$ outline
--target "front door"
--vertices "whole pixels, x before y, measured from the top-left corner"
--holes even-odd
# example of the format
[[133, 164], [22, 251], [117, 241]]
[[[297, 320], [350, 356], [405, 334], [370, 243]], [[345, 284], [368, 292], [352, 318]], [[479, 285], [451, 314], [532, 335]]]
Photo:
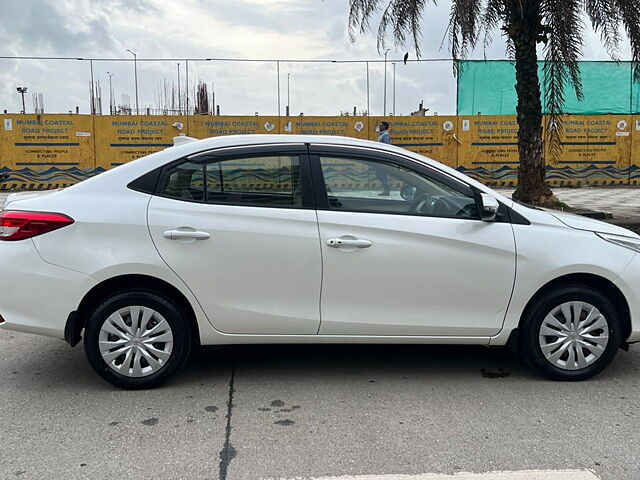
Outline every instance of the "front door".
[[221, 332], [239, 334], [316, 334], [320, 324], [319, 304], [321, 273], [321, 261], [316, 216], [310, 187], [308, 183], [308, 161], [305, 145], [292, 148], [283, 147], [269, 150], [265, 147], [251, 148], [244, 152], [200, 154], [166, 168], [160, 181], [159, 194], [151, 199], [148, 212], [149, 227], [154, 243], [165, 262], [190, 288], [215, 327]]
[[314, 178], [321, 177], [316, 183], [319, 228], [323, 255], [323, 274], [321, 308], [322, 320], [320, 334], [362, 335], [491, 336], [500, 331], [513, 287], [515, 272], [515, 245], [511, 225], [507, 221], [483, 222], [478, 218], [473, 190], [465, 184], [445, 174], [392, 155], [340, 152], [335, 148], [328, 153], [319, 150], [312, 156]]

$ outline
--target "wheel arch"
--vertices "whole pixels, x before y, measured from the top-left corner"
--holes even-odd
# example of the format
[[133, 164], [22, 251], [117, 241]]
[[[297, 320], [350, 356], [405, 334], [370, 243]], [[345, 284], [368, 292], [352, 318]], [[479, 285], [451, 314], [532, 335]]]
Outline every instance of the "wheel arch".
[[629, 305], [624, 295], [617, 285], [610, 280], [602, 276], [590, 273], [571, 273], [556, 278], [548, 282], [537, 290], [527, 303], [521, 314], [517, 329], [521, 329], [529, 313], [540, 297], [552, 290], [563, 286], [574, 285], [592, 287], [608, 297], [613, 303], [621, 317], [623, 326], [622, 339], [626, 340], [631, 333], [631, 318]]
[[101, 302], [111, 295], [122, 292], [134, 290], [150, 290], [175, 300], [187, 315], [193, 340], [200, 344], [199, 330], [195, 311], [187, 298], [179, 289], [167, 282], [156, 277], [140, 274], [128, 274], [109, 278], [99, 283], [86, 293], [79, 305], [77, 310], [70, 313], [65, 330], [65, 339], [71, 346], [75, 346], [81, 339], [82, 332], [93, 308], [97, 307]]

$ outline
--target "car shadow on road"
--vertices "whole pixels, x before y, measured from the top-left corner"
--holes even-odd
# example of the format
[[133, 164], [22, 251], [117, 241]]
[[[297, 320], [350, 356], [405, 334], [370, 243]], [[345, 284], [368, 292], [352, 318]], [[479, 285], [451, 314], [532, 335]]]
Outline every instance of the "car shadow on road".
[[206, 371], [210, 366], [222, 364], [233, 365], [241, 372], [266, 373], [277, 371], [283, 374], [299, 376], [335, 376], [379, 373], [386, 375], [427, 373], [431, 376], [448, 376], [498, 378], [513, 376], [531, 379], [537, 377], [522, 362], [519, 358], [506, 349], [492, 349], [474, 346], [400, 345], [238, 345], [217, 347], [203, 347], [194, 351], [184, 373], [188, 375]]
[[[472, 379], [507, 379], [511, 381], [535, 382], [544, 380], [507, 349], [475, 346], [421, 345], [245, 345], [196, 347], [184, 368], [168, 384], [175, 387], [209, 384], [227, 384], [233, 366], [240, 375], [259, 376], [278, 374], [280, 380], [292, 379], [301, 380], [305, 378], [346, 379], [362, 376], [402, 377], [408, 375], [435, 379], [442, 377], [462, 382]], [[34, 353], [28, 354], [21, 347], [19, 356], [10, 355], [4, 361], [0, 375], [3, 381], [13, 381], [15, 387], [30, 389], [41, 387], [48, 388], [113, 389], [93, 372], [87, 362], [81, 345], [71, 349], [64, 343], [49, 339], [35, 339], [25, 349], [34, 348]], [[610, 379], [635, 382], [640, 368], [640, 347], [633, 346], [630, 353], [621, 352], [611, 366], [595, 380]]]
[[[188, 376], [205, 374], [209, 369], [222, 364], [233, 365], [242, 373], [268, 374], [275, 371], [283, 375], [325, 377], [377, 373], [385, 375], [423, 374], [431, 377], [448, 377], [462, 381], [472, 378], [498, 379], [503, 378], [521, 381], [547, 381], [527, 366], [522, 359], [505, 348], [489, 348], [481, 346], [438, 345], [317, 345], [245, 345], [202, 347], [195, 350], [184, 372]], [[636, 381], [640, 366], [640, 346], [632, 346], [630, 352], [620, 351], [613, 363], [594, 380], [614, 379], [618, 381]]]

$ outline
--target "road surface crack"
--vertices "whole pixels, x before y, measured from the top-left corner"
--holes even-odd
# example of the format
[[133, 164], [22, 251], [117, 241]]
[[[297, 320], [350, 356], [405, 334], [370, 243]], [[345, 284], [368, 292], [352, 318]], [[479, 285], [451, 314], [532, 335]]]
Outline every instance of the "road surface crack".
[[220, 459], [219, 468], [219, 480], [226, 480], [227, 478], [228, 468], [230, 463], [236, 455], [236, 451], [230, 440], [232, 429], [232, 418], [234, 390], [235, 372], [235, 362], [232, 366], [230, 382], [229, 383], [229, 395], [227, 405], [225, 440], [223, 447], [219, 455]]

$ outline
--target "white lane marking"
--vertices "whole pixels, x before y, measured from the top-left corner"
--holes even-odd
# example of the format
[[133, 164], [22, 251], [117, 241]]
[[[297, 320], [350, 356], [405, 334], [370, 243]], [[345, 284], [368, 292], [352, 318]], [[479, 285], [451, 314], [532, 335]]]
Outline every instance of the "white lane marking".
[[[500, 471], [484, 473], [466, 473], [462, 472], [451, 475], [443, 474], [399, 475], [371, 475], [310, 477], [306, 477], [307, 480], [599, 480], [600, 477], [596, 476], [593, 472], [586, 470], [528, 470], [526, 471]], [[304, 480], [304, 477], [295, 477], [288, 480]]]

